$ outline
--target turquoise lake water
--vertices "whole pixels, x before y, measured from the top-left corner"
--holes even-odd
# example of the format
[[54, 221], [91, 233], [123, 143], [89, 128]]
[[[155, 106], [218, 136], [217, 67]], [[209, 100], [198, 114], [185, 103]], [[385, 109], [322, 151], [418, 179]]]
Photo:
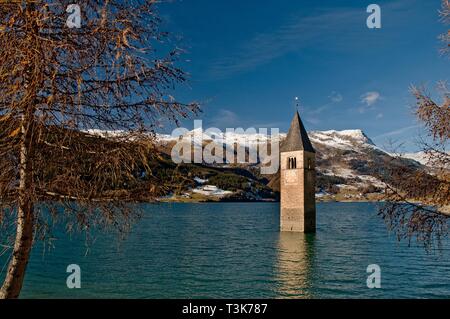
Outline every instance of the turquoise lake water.
[[[55, 248], [44, 253], [41, 244], [35, 246], [21, 297], [26, 298], [446, 298], [450, 297], [450, 245], [446, 241], [441, 252], [428, 254], [422, 247], [408, 247], [407, 243], [398, 243], [393, 235], [389, 235], [381, 219], [377, 214], [377, 204], [365, 203], [318, 203], [318, 224], [317, 235], [308, 235], [279, 232], [279, 203], [212, 203], [208, 204], [170, 204], [146, 205], [144, 215], [126, 239], [118, 245], [116, 236], [99, 234], [87, 253], [84, 239], [61, 237], [55, 243]], [[81, 268], [82, 289], [71, 289], [66, 288], [66, 267], [70, 264], [78, 264]], [[366, 271], [368, 264], [378, 264], [381, 268], [381, 289], [369, 289], [365, 283], [368, 275]]]

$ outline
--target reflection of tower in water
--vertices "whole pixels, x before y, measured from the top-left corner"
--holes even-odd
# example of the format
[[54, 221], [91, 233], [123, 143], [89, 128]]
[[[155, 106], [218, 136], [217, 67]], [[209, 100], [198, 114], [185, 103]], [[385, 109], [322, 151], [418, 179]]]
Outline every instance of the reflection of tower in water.
[[301, 233], [291, 232], [282, 232], [279, 234], [276, 276], [278, 282], [277, 289], [281, 298], [312, 298], [311, 288], [313, 260], [314, 235], [309, 235]]

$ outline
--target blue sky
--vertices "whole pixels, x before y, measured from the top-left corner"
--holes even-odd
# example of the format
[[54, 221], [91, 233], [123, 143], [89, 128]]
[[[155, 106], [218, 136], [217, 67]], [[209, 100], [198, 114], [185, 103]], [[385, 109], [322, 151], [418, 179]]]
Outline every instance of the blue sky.
[[[409, 92], [411, 84], [424, 85], [433, 93], [437, 80], [448, 80], [450, 61], [438, 53], [443, 44], [437, 38], [447, 29], [439, 20], [440, 0], [392, 0], [388, 1], [340, 0], [267, 0], [179, 0], [161, 5], [160, 10], [165, 20], [164, 28], [182, 37], [180, 44], [187, 51], [182, 65], [190, 74], [189, 86], [177, 90], [177, 97], [185, 101], [195, 100], [201, 102], [204, 113], [198, 117], [204, 120], [204, 126], [229, 127], [278, 127], [283, 132], [287, 130], [294, 111], [294, 97], [299, 96], [301, 100], [300, 113], [308, 130], [361, 129], [380, 146], [387, 146], [389, 140], [399, 143], [404, 142], [405, 151], [416, 150], [415, 137], [421, 130], [411, 110], [414, 101]], [[372, 3], [380, 4], [382, 12], [382, 29], [367, 29], [367, 6]], [[190, 128], [193, 121], [182, 123]]]

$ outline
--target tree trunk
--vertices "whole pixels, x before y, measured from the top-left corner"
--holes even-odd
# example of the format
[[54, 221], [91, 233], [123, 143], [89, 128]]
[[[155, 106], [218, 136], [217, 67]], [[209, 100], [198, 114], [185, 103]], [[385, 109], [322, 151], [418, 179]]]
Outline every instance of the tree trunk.
[[31, 139], [32, 133], [32, 121], [30, 116], [25, 116], [22, 122], [21, 129], [22, 136], [21, 140], [20, 159], [19, 173], [20, 177], [17, 217], [17, 224], [16, 237], [14, 245], [12, 258], [9, 264], [6, 276], [0, 291], [0, 299], [18, 298], [23, 284], [26, 268], [28, 263], [33, 242], [34, 224], [34, 208], [32, 196], [32, 176], [33, 174], [32, 161], [30, 154], [32, 149], [32, 143]]

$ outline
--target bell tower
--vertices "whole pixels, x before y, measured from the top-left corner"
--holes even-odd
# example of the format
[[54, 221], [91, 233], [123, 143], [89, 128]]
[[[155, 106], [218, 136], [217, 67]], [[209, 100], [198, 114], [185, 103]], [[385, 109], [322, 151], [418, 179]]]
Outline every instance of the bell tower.
[[293, 119], [286, 139], [281, 146], [280, 154], [281, 158], [281, 163], [280, 191], [281, 195], [280, 212], [280, 223], [281, 231], [285, 231], [311, 233], [315, 232], [316, 226], [315, 183], [315, 151], [312, 145], [297, 110]]

